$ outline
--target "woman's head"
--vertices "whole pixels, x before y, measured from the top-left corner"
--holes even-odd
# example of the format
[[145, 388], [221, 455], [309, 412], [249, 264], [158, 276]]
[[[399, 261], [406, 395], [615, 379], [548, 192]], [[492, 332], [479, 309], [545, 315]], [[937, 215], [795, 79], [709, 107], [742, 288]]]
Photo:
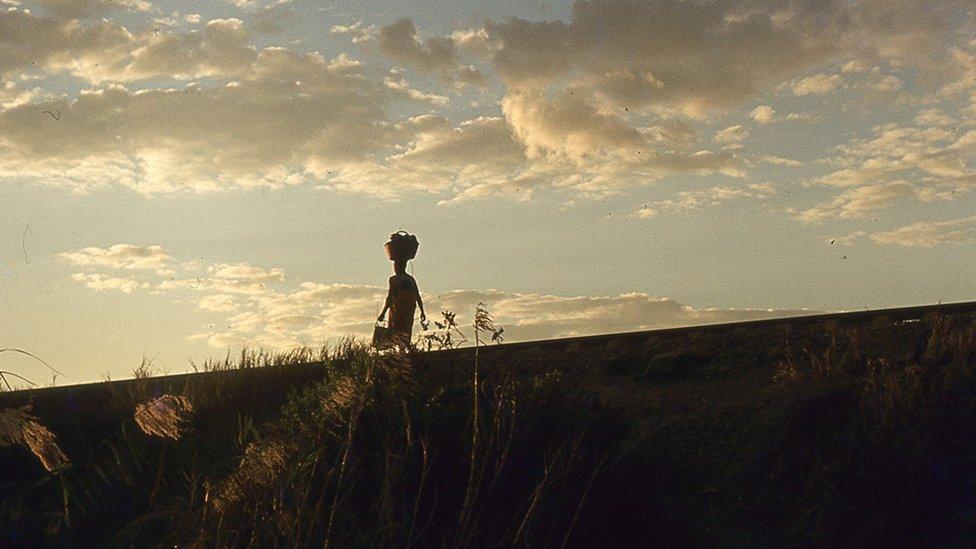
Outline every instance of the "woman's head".
[[404, 259], [394, 260], [394, 272], [397, 274], [405, 274], [407, 264], [407, 260]]

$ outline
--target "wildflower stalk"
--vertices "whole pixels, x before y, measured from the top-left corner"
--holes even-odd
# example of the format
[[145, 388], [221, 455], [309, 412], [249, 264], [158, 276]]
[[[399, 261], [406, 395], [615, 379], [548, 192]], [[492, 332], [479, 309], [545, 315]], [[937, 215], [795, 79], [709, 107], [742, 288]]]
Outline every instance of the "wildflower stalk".
[[493, 317], [489, 312], [485, 303], [479, 302], [476, 308], [474, 323], [475, 340], [474, 365], [472, 388], [472, 423], [471, 446], [469, 460], [469, 473], [461, 516], [459, 533], [459, 544], [468, 531], [471, 520], [471, 514], [480, 484], [481, 477], [478, 473], [477, 458], [480, 445], [480, 403], [479, 398], [480, 392], [479, 363], [483, 332], [491, 332], [491, 341], [500, 341], [503, 329], [495, 326]]
[[370, 385], [373, 366], [373, 361], [369, 360], [362, 389], [359, 398], [351, 410], [349, 423], [347, 429], [346, 438], [336, 480], [336, 486], [325, 534], [324, 549], [328, 549], [330, 545], [333, 526], [340, 495], [342, 483], [347, 466], [352, 445], [366, 397], [365, 393]]

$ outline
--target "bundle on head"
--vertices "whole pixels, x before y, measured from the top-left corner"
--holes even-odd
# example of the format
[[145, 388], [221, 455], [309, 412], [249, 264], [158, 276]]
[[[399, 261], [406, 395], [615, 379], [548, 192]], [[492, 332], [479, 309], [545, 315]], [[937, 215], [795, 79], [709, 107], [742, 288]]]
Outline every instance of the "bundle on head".
[[412, 235], [404, 231], [399, 231], [391, 235], [390, 240], [384, 245], [389, 259], [392, 261], [405, 261], [414, 259], [416, 255], [419, 243], [415, 235]]

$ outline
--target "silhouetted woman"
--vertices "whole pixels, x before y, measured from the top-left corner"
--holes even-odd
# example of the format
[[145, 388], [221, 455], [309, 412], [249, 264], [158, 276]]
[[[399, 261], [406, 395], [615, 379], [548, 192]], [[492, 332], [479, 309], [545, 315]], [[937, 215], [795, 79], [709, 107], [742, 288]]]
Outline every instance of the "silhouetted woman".
[[389, 278], [389, 290], [383, 310], [376, 319], [382, 323], [388, 309], [390, 313], [390, 318], [388, 326], [394, 333], [394, 341], [402, 346], [406, 346], [410, 344], [415, 311], [418, 305], [421, 313], [421, 323], [426, 322], [426, 316], [418, 287], [415, 279], [406, 272], [407, 259], [394, 260], [394, 275]]

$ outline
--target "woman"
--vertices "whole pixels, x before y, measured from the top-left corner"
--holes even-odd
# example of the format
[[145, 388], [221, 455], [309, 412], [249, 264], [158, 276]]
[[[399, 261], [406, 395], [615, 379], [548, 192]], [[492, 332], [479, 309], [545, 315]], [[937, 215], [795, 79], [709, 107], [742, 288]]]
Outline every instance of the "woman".
[[384, 308], [377, 318], [377, 322], [382, 322], [388, 309], [390, 313], [389, 327], [393, 332], [394, 342], [406, 348], [410, 343], [415, 310], [419, 306], [422, 324], [426, 322], [426, 315], [416, 280], [410, 275], [406, 273], [407, 260], [403, 259], [394, 260], [394, 275], [389, 278], [389, 289]]

